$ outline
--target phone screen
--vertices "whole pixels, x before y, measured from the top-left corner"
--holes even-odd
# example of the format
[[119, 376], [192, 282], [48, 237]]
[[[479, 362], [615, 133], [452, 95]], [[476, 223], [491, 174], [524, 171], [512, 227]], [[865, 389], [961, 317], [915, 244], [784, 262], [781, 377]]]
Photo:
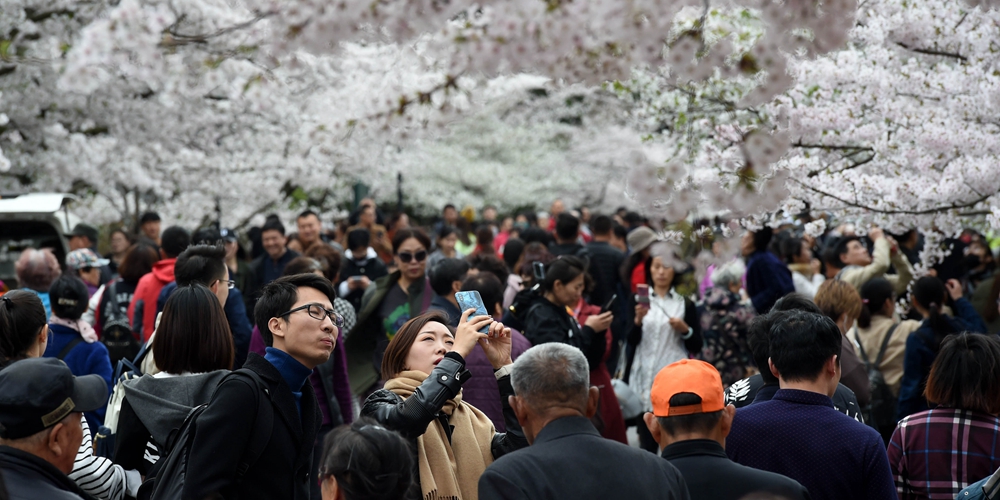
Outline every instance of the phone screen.
[[601, 311], [602, 315], [604, 313], [612, 310], [617, 300], [617, 294], [614, 294], [608, 302], [602, 307]]
[[638, 304], [648, 305], [650, 303], [649, 298], [649, 289], [648, 285], [644, 284], [637, 284], [637, 293], [636, 300]]
[[[463, 312], [468, 309], [475, 309], [475, 313], [469, 316], [469, 321], [475, 316], [489, 315], [478, 291], [472, 290], [474, 291], [467, 291], [457, 292], [455, 296], [460, 308]], [[481, 333], [488, 333], [489, 325], [486, 325], [478, 331]]]

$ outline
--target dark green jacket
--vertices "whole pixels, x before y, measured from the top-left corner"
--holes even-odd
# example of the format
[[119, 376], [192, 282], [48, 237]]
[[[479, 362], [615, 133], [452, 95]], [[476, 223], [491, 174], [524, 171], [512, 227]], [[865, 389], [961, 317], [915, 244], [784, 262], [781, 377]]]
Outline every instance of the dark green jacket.
[[[345, 343], [347, 355], [349, 378], [352, 392], [356, 395], [362, 394], [380, 379], [381, 356], [385, 353], [378, 348], [379, 340], [385, 339], [384, 328], [378, 313], [384, 299], [393, 286], [397, 285], [401, 274], [398, 270], [388, 275], [378, 279], [365, 291], [356, 325], [347, 336]], [[433, 297], [433, 293], [426, 278], [422, 277], [411, 284], [408, 290], [409, 305], [412, 318], [426, 311]]]

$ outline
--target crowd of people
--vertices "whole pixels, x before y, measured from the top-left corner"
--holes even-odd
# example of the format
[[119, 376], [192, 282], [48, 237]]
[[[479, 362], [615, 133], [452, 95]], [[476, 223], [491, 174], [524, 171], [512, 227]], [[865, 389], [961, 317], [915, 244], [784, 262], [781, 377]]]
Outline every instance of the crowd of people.
[[989, 239], [970, 229], [948, 243], [948, 256], [918, 279], [914, 271], [923, 240], [918, 230], [892, 236], [875, 227], [862, 236], [846, 223], [813, 238], [804, 232], [805, 220], [788, 220], [744, 234], [738, 256], [725, 255], [720, 221], [696, 220], [685, 228], [706, 238], [671, 244], [637, 212], [595, 213], [554, 201], [547, 212], [522, 212], [501, 218], [496, 209], [447, 206], [432, 224], [418, 228], [404, 212], [388, 217], [368, 198], [349, 216], [329, 226], [310, 209], [299, 214], [290, 233], [277, 215], [241, 234], [231, 228], [162, 226], [157, 213], [143, 214], [136, 228], [99, 228], [81, 222], [67, 235], [70, 251], [61, 263], [51, 249], [26, 249], [15, 264], [16, 278], [0, 297], [0, 497], [121, 500], [130, 498], [405, 499], [687, 498], [884, 499], [1000, 498], [1000, 278]]

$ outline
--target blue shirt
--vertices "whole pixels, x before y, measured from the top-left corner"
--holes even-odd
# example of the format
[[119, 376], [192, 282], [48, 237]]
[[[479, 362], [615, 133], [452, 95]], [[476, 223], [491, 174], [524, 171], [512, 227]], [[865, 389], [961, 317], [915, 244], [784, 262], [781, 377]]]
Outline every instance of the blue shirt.
[[[63, 360], [70, 369], [73, 375], [78, 377], [93, 374], [100, 375], [105, 381], [108, 386], [108, 394], [111, 394], [113, 387], [113, 370], [106, 346], [100, 342], [89, 343], [85, 341], [79, 343], [67, 353]], [[61, 351], [75, 338], [80, 338], [80, 333], [73, 329], [62, 325], [49, 325], [50, 337], [43, 357], [57, 358]], [[106, 410], [106, 405], [98, 409], [84, 414], [90, 429], [97, 429], [102, 425]]]
[[758, 314], [764, 314], [768, 312], [777, 300], [787, 294], [795, 291], [790, 271], [787, 266], [772, 253], [768, 251], [758, 251], [749, 256], [747, 264], [746, 279], [746, 289]]
[[446, 299], [435, 294], [427, 311], [441, 311], [445, 313], [448, 318], [450, 327], [457, 328], [463, 311]]
[[823, 394], [793, 389], [779, 389], [771, 400], [753, 404], [737, 410], [731, 431], [726, 440], [726, 452], [732, 460], [743, 465], [784, 475], [797, 481], [807, 488], [813, 500], [897, 500], [897, 495], [884, 443], [877, 431], [835, 410], [831, 399]]
[[282, 350], [272, 347], [266, 347], [264, 358], [276, 368], [288, 386], [295, 400], [297, 410], [301, 417], [301, 406], [302, 388], [313, 370], [306, 367]]
[[259, 280], [260, 285], [265, 285], [282, 276], [285, 266], [293, 259], [301, 255], [297, 252], [291, 250], [287, 250], [279, 259], [275, 260], [265, 253], [262, 258]]

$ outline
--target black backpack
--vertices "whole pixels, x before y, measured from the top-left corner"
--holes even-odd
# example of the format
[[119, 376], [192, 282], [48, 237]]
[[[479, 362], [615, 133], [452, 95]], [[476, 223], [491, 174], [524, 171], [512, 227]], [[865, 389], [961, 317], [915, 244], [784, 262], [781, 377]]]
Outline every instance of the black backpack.
[[[204, 412], [208, 405], [204, 404], [192, 409], [179, 428], [171, 432], [160, 458], [150, 471], [135, 496], [140, 500], [181, 500], [185, 483], [188, 462], [199, 416]], [[219, 387], [231, 376], [242, 376], [251, 378], [264, 396], [257, 400], [257, 413], [249, 440], [237, 468], [237, 478], [242, 478], [248, 470], [259, 458], [270, 440], [273, 428], [273, 410], [268, 389], [257, 373], [247, 368], [241, 368], [229, 374], [219, 382]], [[203, 454], [212, 450], [200, 450]]]
[[105, 293], [110, 296], [110, 300], [106, 307], [108, 312], [106, 320], [102, 322], [101, 342], [107, 347], [112, 366], [116, 366], [121, 359], [133, 360], [140, 351], [140, 344], [133, 334], [127, 314], [122, 314], [116, 291], [116, 285], [118, 281], [110, 282]]
[[882, 434], [892, 431], [896, 426], [896, 400], [878, 367], [884, 357], [889, 340], [899, 324], [895, 323], [886, 333], [874, 362], [871, 362], [861, 342], [857, 342], [861, 359], [864, 363], [870, 383], [871, 393], [870, 401], [867, 407], [862, 409], [862, 413], [870, 426], [877, 430]]

